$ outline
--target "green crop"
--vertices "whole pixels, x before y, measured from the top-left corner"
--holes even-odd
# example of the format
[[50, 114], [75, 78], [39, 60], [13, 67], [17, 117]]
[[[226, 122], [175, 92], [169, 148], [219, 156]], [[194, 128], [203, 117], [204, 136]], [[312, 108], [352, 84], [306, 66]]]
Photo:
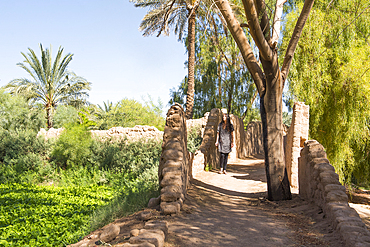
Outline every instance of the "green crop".
[[107, 204], [114, 199], [115, 191], [111, 188], [105, 186], [71, 187], [64, 187], [42, 186], [26, 184], [7, 183], [9, 184], [0, 184], [0, 246], [61, 246], [75, 242], [88, 233], [89, 221], [91, 213], [99, 207]]

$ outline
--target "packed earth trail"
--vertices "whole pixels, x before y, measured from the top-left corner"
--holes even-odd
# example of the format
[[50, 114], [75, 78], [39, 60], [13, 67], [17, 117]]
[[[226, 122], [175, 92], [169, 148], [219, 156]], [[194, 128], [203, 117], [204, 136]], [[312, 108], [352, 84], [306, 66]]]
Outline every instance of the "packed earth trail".
[[324, 217], [322, 211], [316, 206], [300, 199], [296, 190], [292, 190], [293, 200], [274, 202], [266, 201], [266, 179], [264, 163], [264, 159], [247, 159], [229, 163], [226, 175], [220, 174], [216, 171], [202, 172], [196, 175], [189, 190], [183, 209], [179, 215], [169, 219], [169, 232], [166, 246], [170, 247], [175, 246], [187, 247], [194, 246], [234, 246], [238, 247], [253, 246], [343, 246], [340, 236], [333, 230], [330, 224]]
[[[267, 190], [264, 160], [260, 157], [234, 161], [228, 163], [227, 174], [219, 174], [218, 170], [202, 171], [195, 175], [188, 190], [185, 202], [180, 213], [176, 215], [163, 215], [158, 211], [148, 208], [127, 217], [118, 219], [113, 223], [120, 227], [120, 233], [114, 240], [109, 243], [113, 246], [117, 244], [121, 245], [129, 240], [131, 230], [143, 228], [145, 222], [140, 215], [149, 211], [153, 218], [168, 221], [168, 229], [164, 247], [179, 247], [208, 246], [213, 247], [230, 246], [241, 247], [250, 246], [254, 247], [265, 246], [328, 246], [337, 247], [345, 246], [338, 232], [333, 229], [332, 225], [319, 207], [300, 198], [297, 189], [292, 189], [293, 196], [292, 200], [274, 202], [266, 200]], [[349, 204], [356, 209], [368, 228], [370, 212], [368, 204]], [[364, 199], [369, 205], [369, 198], [358, 195], [358, 198]], [[89, 235], [101, 233], [103, 229], [99, 229]]]

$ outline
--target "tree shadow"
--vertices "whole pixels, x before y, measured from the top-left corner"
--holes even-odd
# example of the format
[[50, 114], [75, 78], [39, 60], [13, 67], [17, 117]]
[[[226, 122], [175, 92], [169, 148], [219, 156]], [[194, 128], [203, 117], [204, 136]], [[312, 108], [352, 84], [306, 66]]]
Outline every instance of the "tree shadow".
[[267, 193], [267, 191], [263, 192], [248, 193], [230, 190], [219, 187], [209, 184], [208, 184], [196, 179], [192, 179], [192, 184], [193, 184], [199, 187], [210, 190], [216, 192], [224, 194], [230, 196], [234, 196], [246, 198], [262, 198], [266, 197]]

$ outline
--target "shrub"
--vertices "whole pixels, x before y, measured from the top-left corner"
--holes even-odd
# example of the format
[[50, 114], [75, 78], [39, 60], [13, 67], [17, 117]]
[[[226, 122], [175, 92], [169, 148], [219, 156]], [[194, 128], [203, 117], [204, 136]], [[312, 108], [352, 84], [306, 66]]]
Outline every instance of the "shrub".
[[55, 116], [54, 114], [53, 118], [53, 122], [54, 128], [61, 128], [67, 126], [71, 124], [78, 123], [79, 119], [79, 115], [77, 109], [71, 106], [61, 105], [56, 108]]
[[13, 96], [0, 90], [0, 129], [10, 130], [14, 131], [20, 129], [29, 129], [34, 131], [38, 131], [42, 127], [44, 126], [44, 112], [36, 107], [29, 107], [25, 99], [19, 96]]
[[46, 176], [44, 167], [45, 163], [48, 158], [48, 154], [50, 147], [44, 140], [36, 137], [36, 133], [31, 130], [20, 130], [14, 131], [0, 130], [0, 163], [2, 163], [0, 169], [0, 183], [11, 182], [16, 182], [23, 181], [26, 174], [28, 174], [28, 179], [37, 179], [37, 176], [32, 178], [29, 174], [34, 172], [35, 176], [38, 172], [44, 171], [41, 173]]
[[59, 137], [55, 144], [51, 154], [51, 161], [59, 167], [64, 169], [81, 166], [91, 166], [91, 156], [92, 154], [90, 150], [93, 140], [90, 133], [85, 126], [76, 124], [69, 124]]
[[109, 170], [113, 172], [123, 172], [131, 178], [135, 178], [147, 169], [149, 169], [154, 166], [158, 166], [159, 160], [161, 153], [161, 142], [152, 139], [146, 140], [142, 140], [131, 142], [125, 139], [113, 141], [109, 140], [102, 143], [95, 142], [94, 156], [96, 160], [94, 163], [98, 164], [100, 170]]
[[202, 131], [201, 125], [197, 125], [199, 126], [195, 126], [188, 131], [187, 142], [187, 147], [188, 151], [193, 153], [198, 149], [201, 144], [203, 139], [202, 136], [201, 129]]

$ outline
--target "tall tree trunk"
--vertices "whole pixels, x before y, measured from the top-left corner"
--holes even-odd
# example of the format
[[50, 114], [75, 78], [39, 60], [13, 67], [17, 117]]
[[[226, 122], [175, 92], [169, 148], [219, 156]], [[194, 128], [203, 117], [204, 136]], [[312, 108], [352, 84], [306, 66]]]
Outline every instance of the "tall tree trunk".
[[185, 115], [187, 119], [192, 119], [193, 117], [194, 95], [194, 79], [195, 57], [195, 30], [196, 10], [197, 6], [196, 6], [191, 9], [189, 9], [188, 28], [188, 87], [186, 101], [186, 111]]
[[51, 112], [52, 110], [50, 106], [47, 106], [46, 109], [47, 121], [47, 125], [48, 129], [52, 128], [53, 126], [52, 116], [52, 112]]
[[265, 157], [265, 165], [268, 189], [268, 199], [272, 201], [292, 199], [290, 188], [290, 185], [287, 174], [285, 163], [283, 141], [282, 100], [283, 84], [283, 79], [280, 73], [276, 51], [275, 50], [272, 62], [268, 62], [261, 58], [262, 65], [266, 75], [266, 89], [264, 94], [260, 96], [261, 102], [260, 106], [261, 108], [261, 117], [263, 128], [263, 138]]

